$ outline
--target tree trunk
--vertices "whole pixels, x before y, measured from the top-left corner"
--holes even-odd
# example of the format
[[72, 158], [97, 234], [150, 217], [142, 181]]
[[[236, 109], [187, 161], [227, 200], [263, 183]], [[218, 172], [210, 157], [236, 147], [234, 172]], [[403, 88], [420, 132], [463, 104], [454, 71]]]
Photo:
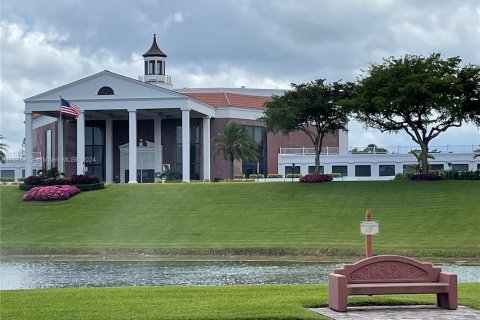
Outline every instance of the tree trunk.
[[233, 181], [234, 177], [234, 158], [232, 157], [230, 158], [231, 170], [231, 178]]
[[317, 174], [319, 174], [320, 164], [320, 156], [322, 148], [324, 135], [323, 133], [316, 139], [315, 144], [315, 171], [313, 171]]
[[428, 173], [428, 143], [422, 142], [421, 144], [420, 142], [421, 150], [421, 155], [420, 153], [421, 161], [421, 173], [424, 174]]

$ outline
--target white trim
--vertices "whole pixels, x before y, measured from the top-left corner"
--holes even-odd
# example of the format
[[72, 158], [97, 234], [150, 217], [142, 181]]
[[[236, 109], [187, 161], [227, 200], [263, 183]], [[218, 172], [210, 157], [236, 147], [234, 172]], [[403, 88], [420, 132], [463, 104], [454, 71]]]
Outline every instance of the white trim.
[[27, 111], [25, 111], [25, 155], [26, 159], [25, 168], [25, 175], [26, 177], [31, 176], [33, 172], [32, 169], [33, 160], [32, 155], [33, 155], [32, 142], [33, 137], [32, 136], [32, 113]]
[[189, 109], [182, 109], [182, 180], [185, 182], [190, 182], [190, 117], [190, 113]]
[[129, 155], [128, 160], [129, 158], [129, 179], [128, 183], [137, 183], [137, 129], [136, 110], [129, 110]]
[[51, 117], [47, 116], [41, 116], [32, 120], [32, 125], [33, 129], [37, 129], [41, 127], [55, 122], [58, 121], [58, 118]]
[[235, 107], [217, 107], [215, 115], [216, 118], [231, 118], [238, 119], [257, 120], [264, 115], [264, 110], [258, 109], [243, 108]]
[[76, 121], [77, 123], [77, 146], [76, 173], [79, 174], [84, 174], [85, 148], [85, 116], [84, 112], [81, 112]]
[[64, 129], [63, 125], [64, 123], [62, 118], [60, 117], [57, 122], [57, 130], [56, 135], [57, 133], [57, 166], [58, 170], [60, 173], [64, 172]]
[[105, 119], [105, 180], [108, 184], [109, 183], [113, 182], [113, 140], [112, 121], [111, 119], [107, 119], [106, 121]]
[[209, 180], [211, 179], [210, 175], [210, 165], [211, 167], [210, 158], [210, 141], [211, 137], [210, 126], [210, 117], [204, 117], [203, 120], [203, 180]]

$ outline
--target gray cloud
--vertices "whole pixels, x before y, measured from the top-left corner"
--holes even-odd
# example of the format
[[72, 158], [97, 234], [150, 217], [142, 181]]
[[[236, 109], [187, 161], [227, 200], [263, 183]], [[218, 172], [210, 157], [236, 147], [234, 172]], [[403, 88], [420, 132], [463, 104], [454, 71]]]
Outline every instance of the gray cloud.
[[[135, 78], [142, 73], [141, 54], [147, 50], [155, 32], [160, 48], [168, 54], [167, 70], [176, 86], [256, 86], [285, 87], [291, 82], [301, 83], [318, 78], [354, 80], [369, 62], [380, 62], [383, 57], [410, 54], [428, 54], [437, 50], [447, 56], [461, 56], [465, 62], [480, 64], [480, 3], [476, 1], [448, 1], [444, 0], [418, 1], [369, 0], [365, 1], [344, 0], [334, 1], [297, 0], [293, 1], [213, 0], [156, 1], [152, 0], [101, 1], [91, 0], [51, 0], [47, 1], [17, 0], [2, 0], [1, 34], [2, 50], [2, 98], [1, 132], [15, 143], [23, 138], [22, 126], [8, 127], [12, 122], [23, 118], [23, 104], [22, 99], [102, 70], [107, 69]], [[467, 126], [465, 141], [479, 141], [478, 130]], [[460, 141], [453, 138], [444, 141]]]

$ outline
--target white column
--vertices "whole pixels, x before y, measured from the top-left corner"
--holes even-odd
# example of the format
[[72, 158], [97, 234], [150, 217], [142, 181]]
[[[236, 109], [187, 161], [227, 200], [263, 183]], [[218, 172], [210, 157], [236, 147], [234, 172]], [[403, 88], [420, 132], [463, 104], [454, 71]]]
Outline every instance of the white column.
[[129, 179], [128, 183], [137, 183], [137, 130], [136, 109], [132, 110], [128, 110], [129, 114]]
[[60, 173], [64, 173], [64, 131], [63, 120], [61, 116], [60, 117], [57, 123], [57, 168]]
[[84, 174], [85, 158], [85, 116], [83, 111], [82, 111], [77, 118], [77, 153], [77, 168], [76, 173], [79, 174]]
[[112, 121], [111, 119], [107, 119], [105, 123], [105, 160], [104, 158], [105, 164], [105, 181], [109, 183], [113, 182], [113, 144], [112, 125]]
[[348, 131], [344, 130], [338, 130], [339, 147], [338, 154], [341, 155], [348, 155]]
[[203, 180], [210, 180], [210, 165], [211, 167], [210, 160], [210, 138], [211, 140], [210, 133], [210, 118], [211, 117], [207, 116], [203, 118]]
[[190, 109], [186, 107], [185, 109], [181, 109], [182, 113], [182, 174], [184, 182], [190, 182], [190, 113], [189, 115]]
[[31, 176], [33, 173], [32, 169], [33, 157], [32, 150], [33, 152], [32, 139], [32, 112], [30, 111], [25, 111], [25, 177]]
[[162, 118], [155, 118], [154, 121], [154, 142], [155, 172], [160, 172], [162, 171], [163, 159], [162, 149], [161, 122]]

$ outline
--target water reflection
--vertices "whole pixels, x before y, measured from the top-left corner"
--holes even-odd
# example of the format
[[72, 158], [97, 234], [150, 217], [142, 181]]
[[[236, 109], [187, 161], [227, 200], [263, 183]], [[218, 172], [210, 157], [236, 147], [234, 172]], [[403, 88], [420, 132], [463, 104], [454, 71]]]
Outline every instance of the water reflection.
[[[298, 263], [260, 262], [103, 262], [90, 262], [23, 261], [19, 262], [0, 262], [0, 290], [59, 287], [140, 286], [181, 285], [228, 285], [251, 284], [311, 284], [326, 283], [328, 275], [334, 268], [340, 268], [342, 264]], [[480, 266], [467, 266], [443, 265], [442, 270], [458, 273], [459, 282], [480, 282]]]

